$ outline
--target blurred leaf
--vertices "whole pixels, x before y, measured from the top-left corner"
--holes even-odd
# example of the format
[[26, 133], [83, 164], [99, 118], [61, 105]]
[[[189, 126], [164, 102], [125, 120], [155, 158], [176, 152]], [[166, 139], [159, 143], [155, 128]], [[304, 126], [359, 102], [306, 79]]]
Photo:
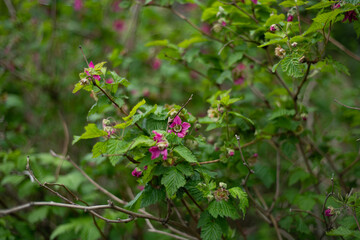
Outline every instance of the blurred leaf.
[[188, 162], [192, 163], [196, 163], [197, 161], [197, 160], [194, 154], [186, 147], [182, 145], [181, 145], [179, 146], [178, 146], [173, 149], [174, 151], [175, 152], [179, 154], [182, 158]]
[[175, 168], [171, 168], [171, 169], [167, 171], [163, 177], [162, 176], [161, 183], [164, 185], [166, 189], [166, 191], [169, 197], [171, 197], [176, 193], [179, 188], [184, 186], [186, 183], [185, 177], [184, 177], [182, 173], [181, 173]]

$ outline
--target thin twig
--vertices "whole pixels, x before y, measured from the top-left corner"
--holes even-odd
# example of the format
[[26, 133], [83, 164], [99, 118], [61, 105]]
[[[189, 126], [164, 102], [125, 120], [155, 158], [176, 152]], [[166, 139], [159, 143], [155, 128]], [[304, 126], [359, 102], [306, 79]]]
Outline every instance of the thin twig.
[[237, 5], [235, 1], [233, 2], [231, 2], [229, 3], [218, 0], [220, 2], [226, 5], [231, 5], [235, 7], [250, 18], [251, 19], [257, 24], [259, 24], [259, 22], [255, 17], [251, 15], [240, 7], [241, 6]]
[[180, 113], [182, 110], [183, 109], [184, 109], [187, 104], [192, 100], [193, 94], [191, 94], [191, 96], [189, 98], [182, 106], [173, 118], [169, 119], [167, 127], [167, 130], [171, 124], [174, 120]]
[[347, 108], [356, 110], [360, 110], [360, 108], [354, 107], [349, 106], [344, 104], [340, 102], [336, 99], [334, 99], [335, 102]]
[[322, 210], [322, 214], [326, 227], [326, 231], [330, 230], [330, 226], [328, 224], [325, 214], [325, 210], [326, 204], [328, 200], [334, 193], [334, 179], [332, 176], [331, 180], [332, 184], [331, 192], [327, 194], [327, 195], [323, 204]]
[[220, 161], [220, 159], [217, 159], [215, 160], [206, 161], [202, 162], [192, 163], [189, 165], [194, 166], [201, 165], [215, 163]]
[[280, 156], [279, 152], [277, 152], [276, 157], [276, 188], [274, 196], [273, 201], [268, 211], [269, 212], [270, 212], [274, 209], [275, 205], [280, 193], [280, 175], [281, 165]]
[[301, 19], [299, 11], [299, 7], [296, 3], [296, 8], [298, 21], [299, 31], [299, 35], [303, 34], [302, 33], [301, 28]]
[[5, 4], [7, 7], [10, 15], [13, 20], [17, 19], [16, 18], [16, 11], [11, 1], [12, 0], [4, 0]]
[[358, 154], [355, 160], [346, 167], [340, 174], [340, 176], [344, 176], [346, 173], [352, 169], [354, 165], [360, 161], [360, 150], [359, 148]]
[[321, 221], [322, 222], [323, 222], [325, 221], [318, 216], [312, 212], [311, 211], [307, 211], [299, 209], [291, 209], [288, 211], [293, 212], [295, 212], [306, 213]]
[[185, 187], [184, 190], [185, 192], [192, 201], [201, 211], [202, 213], [204, 210], [196, 201], [188, 191]]

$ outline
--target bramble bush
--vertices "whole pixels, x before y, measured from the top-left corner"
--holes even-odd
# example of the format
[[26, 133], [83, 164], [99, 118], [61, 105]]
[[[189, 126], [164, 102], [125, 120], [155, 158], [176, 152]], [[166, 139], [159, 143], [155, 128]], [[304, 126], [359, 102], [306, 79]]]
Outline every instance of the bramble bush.
[[0, 62], [1, 94], [0, 228], [0, 239], [255, 239], [360, 239], [358, 182], [360, 154], [358, 147], [360, 109], [356, 107], [358, 88], [355, 81], [359, 75], [358, 39], [360, 35], [359, 0], [330, 1], [274, 0], [199, 1], [195, 0], [113, 1], [14, 1], [4, 0], [1, 5], [0, 30], [2, 34]]

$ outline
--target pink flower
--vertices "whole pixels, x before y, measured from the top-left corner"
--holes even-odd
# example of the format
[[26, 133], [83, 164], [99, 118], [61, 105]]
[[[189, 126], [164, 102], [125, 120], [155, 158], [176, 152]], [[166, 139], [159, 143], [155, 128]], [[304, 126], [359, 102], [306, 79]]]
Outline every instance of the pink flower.
[[103, 119], [102, 124], [104, 132], [105, 130], [108, 134], [107, 138], [108, 137], [109, 137], [116, 132], [116, 131], [113, 127], [110, 121], [111, 120], [105, 119]]
[[165, 142], [159, 142], [157, 145], [150, 148], [149, 151], [152, 154], [151, 157], [152, 160], [157, 158], [161, 155], [163, 156], [163, 160], [166, 160], [167, 158], [168, 153], [166, 147], [169, 145], [165, 144], [161, 144]]
[[113, 22], [113, 26], [116, 31], [121, 32], [125, 29], [125, 22], [121, 20], [116, 20]]
[[235, 152], [233, 149], [228, 149], [228, 152], [229, 156], [234, 156]]
[[227, 25], [225, 21], [222, 21], [221, 24], [224, 28], [226, 25]]
[[202, 23], [201, 29], [203, 32], [209, 35], [211, 32], [211, 26], [208, 24], [204, 23], [203, 25]]
[[337, 9], [341, 7], [340, 3], [337, 3], [333, 5], [332, 8], [333, 10]]
[[287, 18], [287, 22], [292, 22], [294, 17], [293, 15], [289, 15]]
[[357, 13], [353, 10], [351, 11], [349, 11], [345, 13], [345, 16], [343, 20], [341, 21], [344, 22], [347, 20], [349, 20], [350, 24], [353, 20], [354, 21], [358, 20], [357, 15]]
[[188, 129], [189, 129], [191, 125], [190, 124], [186, 122], [182, 122], [179, 116], [176, 116], [172, 123], [171, 122], [170, 128], [172, 129], [168, 130], [169, 133], [174, 132], [178, 137], [183, 138], [184, 138], [186, 134]]
[[256, 154], [255, 152], [252, 157], [257, 158], [258, 156], [257, 152]]
[[150, 95], [150, 93], [149, 88], [148, 90], [147, 88], [143, 90], [143, 96], [145, 97], [149, 97]]
[[110, 84], [114, 83], [114, 80], [111, 78], [108, 79], [107, 78], [105, 82], [108, 84]]
[[136, 187], [141, 191], [145, 190], [144, 189], [144, 186], [140, 185]]
[[74, 3], [73, 7], [75, 11], [80, 11], [83, 7], [83, 5], [82, 0], [75, 0]]
[[118, 12], [122, 9], [119, 7], [119, 3], [120, 5], [121, 1], [115, 1], [112, 5], [112, 9], [114, 12]]
[[166, 139], [164, 139], [162, 134], [158, 133], [155, 131], [152, 132], [156, 135], [153, 138], [154, 141], [156, 141], [156, 146], [151, 147], [148, 151], [152, 154], [151, 157], [152, 160], [157, 158], [161, 155], [163, 156], [163, 160], [166, 160], [167, 158], [168, 153], [166, 148], [168, 147], [168, 143]]
[[163, 139], [163, 135], [159, 133], [158, 134], [155, 130], [153, 131], [152, 131], [155, 135], [153, 138], [154, 141], [158, 142], [165, 141]]
[[236, 85], [240, 85], [244, 83], [245, 79], [243, 76], [240, 76], [239, 78], [234, 81], [235, 86]]
[[277, 30], [276, 25], [277, 24], [272, 24], [274, 25], [271, 25], [269, 30], [272, 32], [275, 32]]
[[334, 208], [331, 206], [330, 206], [325, 210], [324, 214], [325, 212], [325, 216], [329, 217], [334, 215]]
[[[93, 78], [97, 80], [98, 81], [102, 80], [100, 79], [102, 78], [98, 75], [93, 75]], [[94, 70], [94, 65], [92, 61], [89, 63], [89, 68], [93, 68]], [[89, 77], [90, 75], [90, 73], [89, 72], [85, 70], [86, 73]]]
[[155, 58], [152, 62], [152, 69], [157, 70], [161, 67], [161, 61], [159, 59]]
[[258, 2], [258, 0], [250, 0], [255, 4], [259, 3]]
[[142, 175], [142, 171], [137, 167], [132, 171], [132, 175], [138, 178]]

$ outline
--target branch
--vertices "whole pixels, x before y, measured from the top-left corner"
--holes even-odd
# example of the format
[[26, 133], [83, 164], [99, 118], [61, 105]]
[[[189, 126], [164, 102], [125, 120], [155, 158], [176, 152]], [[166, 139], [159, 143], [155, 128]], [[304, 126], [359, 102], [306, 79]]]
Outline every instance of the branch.
[[206, 161], [202, 162], [192, 163], [189, 165], [194, 166], [201, 165], [215, 163], [220, 161], [220, 159], [217, 159], [215, 160]]
[[330, 193], [328, 193], [323, 204], [322, 210], [322, 214], [326, 227], [326, 229], [327, 231], [331, 229], [330, 228], [327, 222], [325, 214], [325, 210], [326, 204], [330, 196], [332, 196], [334, 193], [334, 180], [332, 176], [331, 180], [332, 184], [332, 188]]
[[295, 212], [306, 213], [321, 221], [322, 222], [324, 222], [324, 220], [320, 218], [320, 217], [316, 215], [312, 212], [311, 211], [307, 211], [299, 209], [291, 209], [291, 207], [289, 211], [291, 212]]
[[186, 100], [186, 104], [185, 102], [180, 109], [173, 118], [168, 121], [167, 128], [167, 130], [176, 117], [177, 116], [178, 116], [184, 107], [192, 100], [193, 94], [191, 94], [191, 95], [187, 101]]
[[335, 102], [349, 109], [360, 110], [360, 108], [354, 107], [349, 106], [344, 104], [340, 102], [336, 99], [334, 99]]
[[257, 24], [259, 24], [259, 22], [255, 17], [251, 15], [240, 7], [240, 6], [237, 5], [235, 1], [234, 2], [228, 3], [218, 0], [220, 2], [226, 5], [231, 5], [235, 7], [250, 18], [251, 19]]

